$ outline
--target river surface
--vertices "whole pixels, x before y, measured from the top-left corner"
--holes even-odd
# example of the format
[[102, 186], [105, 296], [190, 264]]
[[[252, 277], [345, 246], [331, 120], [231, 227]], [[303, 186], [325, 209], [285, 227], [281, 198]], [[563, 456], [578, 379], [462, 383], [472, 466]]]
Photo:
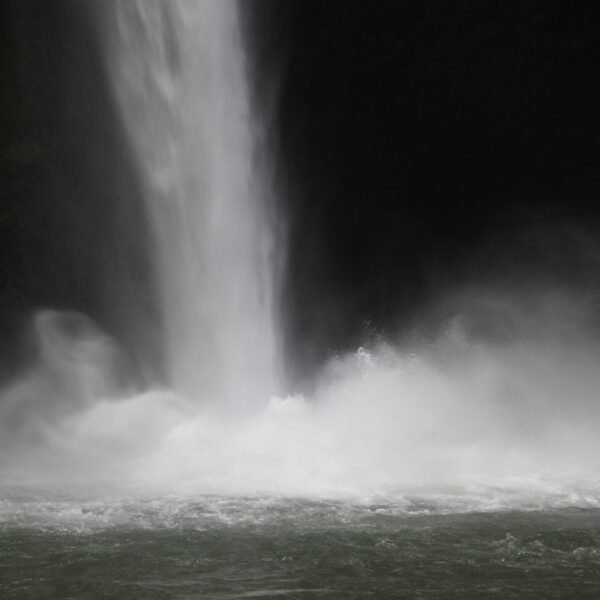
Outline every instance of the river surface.
[[471, 496], [449, 489], [443, 493], [346, 500], [307, 499], [284, 497], [232, 497], [213, 495], [196, 497], [100, 496], [96, 493], [64, 494], [21, 487], [3, 490], [0, 503], [0, 596], [5, 599], [130, 598], [307, 598], [600, 598], [600, 509], [596, 498], [574, 494], [543, 499], [505, 494]]

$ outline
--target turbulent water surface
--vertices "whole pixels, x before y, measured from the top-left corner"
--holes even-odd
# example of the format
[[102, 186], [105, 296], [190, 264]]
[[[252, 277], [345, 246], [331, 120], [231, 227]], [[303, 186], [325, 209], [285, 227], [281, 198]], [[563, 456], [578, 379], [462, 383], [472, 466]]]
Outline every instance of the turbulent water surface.
[[310, 598], [597, 598], [600, 593], [600, 507], [572, 497], [559, 509], [549, 501], [545, 508], [534, 508], [541, 498], [520, 501], [512, 510], [477, 510], [465, 512], [467, 498], [408, 496], [394, 501], [384, 498], [368, 502], [335, 501], [269, 497], [204, 496], [191, 499], [172, 497], [85, 498], [13, 489], [5, 492], [0, 508], [0, 589], [3, 598], [266, 598], [275, 597]]

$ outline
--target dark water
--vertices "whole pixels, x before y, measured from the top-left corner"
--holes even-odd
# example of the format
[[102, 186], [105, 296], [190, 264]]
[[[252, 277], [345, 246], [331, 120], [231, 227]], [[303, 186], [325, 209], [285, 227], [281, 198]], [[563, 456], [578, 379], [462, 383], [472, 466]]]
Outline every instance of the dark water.
[[217, 598], [426, 598], [600, 598], [600, 509], [593, 507], [457, 512], [459, 506], [445, 507], [439, 502], [410, 498], [394, 502], [364, 503], [299, 499], [204, 497], [198, 499], [154, 498], [86, 500], [11, 491], [0, 503], [0, 598]]

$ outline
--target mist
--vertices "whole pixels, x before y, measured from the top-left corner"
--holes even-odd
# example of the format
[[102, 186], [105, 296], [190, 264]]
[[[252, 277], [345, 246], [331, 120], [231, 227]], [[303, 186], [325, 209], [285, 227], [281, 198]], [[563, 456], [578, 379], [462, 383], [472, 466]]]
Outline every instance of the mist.
[[266, 398], [253, 414], [232, 418], [230, 410], [162, 389], [139, 391], [122, 378], [126, 370], [116, 343], [83, 316], [47, 312], [36, 315], [32, 324], [35, 361], [2, 390], [2, 474], [6, 481], [59, 487], [90, 485], [147, 493], [263, 495], [268, 494], [367, 500], [416, 496], [443, 498], [448, 507], [466, 502], [479, 507], [594, 504], [596, 496], [600, 374], [598, 367], [599, 346], [595, 305], [568, 289], [506, 293], [472, 288], [450, 296], [439, 306], [428, 309], [431, 320], [452, 305], [453, 315], [436, 335], [394, 344], [381, 339], [350, 353], [332, 357], [313, 380], [310, 395]]

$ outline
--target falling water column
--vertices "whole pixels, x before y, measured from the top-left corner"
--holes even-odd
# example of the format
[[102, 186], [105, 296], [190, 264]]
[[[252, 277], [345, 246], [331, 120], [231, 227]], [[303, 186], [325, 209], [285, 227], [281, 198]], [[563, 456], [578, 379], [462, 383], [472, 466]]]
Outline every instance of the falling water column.
[[259, 159], [260, 122], [253, 113], [248, 82], [248, 66], [244, 52], [238, 3], [230, 0], [115, 0], [105, 7], [108, 12], [106, 42], [109, 70], [116, 100], [144, 181], [149, 212], [154, 225], [156, 259], [164, 320], [167, 366], [171, 385], [182, 394], [203, 402], [213, 401], [237, 410], [263, 404], [277, 387], [276, 279], [273, 266], [276, 249], [272, 215], [269, 206], [270, 192], [263, 161]]

